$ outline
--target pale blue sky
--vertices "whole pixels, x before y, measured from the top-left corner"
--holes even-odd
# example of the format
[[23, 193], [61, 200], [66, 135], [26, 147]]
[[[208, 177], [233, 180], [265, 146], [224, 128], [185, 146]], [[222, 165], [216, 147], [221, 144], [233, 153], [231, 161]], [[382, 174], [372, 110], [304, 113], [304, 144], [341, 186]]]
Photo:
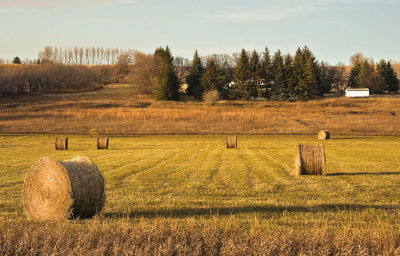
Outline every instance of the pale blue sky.
[[341, 61], [347, 63], [351, 55], [358, 52], [378, 60], [382, 58], [400, 61], [400, 0], [394, 0], [263, 0], [123, 0], [0, 0], [0, 58], [11, 58], [16, 55], [23, 59], [36, 57], [39, 50], [48, 45], [66, 48], [99, 46], [125, 49], [130, 48], [150, 53], [158, 46], [169, 45], [174, 55], [191, 57], [196, 48], [201, 56], [216, 53], [229, 53], [238, 52], [242, 49], [262, 51], [267, 45], [273, 52], [280, 48], [283, 53], [294, 53], [297, 47], [305, 45], [309, 46], [319, 60], [328, 61], [331, 65]]

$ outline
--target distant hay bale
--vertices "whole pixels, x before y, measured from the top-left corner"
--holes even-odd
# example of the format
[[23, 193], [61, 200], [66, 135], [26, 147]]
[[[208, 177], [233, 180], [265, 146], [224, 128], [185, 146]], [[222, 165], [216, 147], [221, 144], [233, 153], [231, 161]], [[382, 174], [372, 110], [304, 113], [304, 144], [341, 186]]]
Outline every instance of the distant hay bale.
[[330, 132], [326, 130], [322, 130], [320, 131], [319, 131], [318, 135], [318, 139], [324, 140], [329, 139], [330, 139]]
[[89, 132], [89, 136], [92, 138], [97, 138], [99, 136], [99, 132], [95, 129], [91, 129]]
[[326, 175], [326, 162], [324, 144], [316, 144], [314, 145], [298, 145], [296, 148], [296, 156], [295, 163], [296, 167], [295, 172], [296, 175]]
[[67, 137], [63, 138], [61, 138], [57, 137], [55, 141], [55, 149], [58, 150], [67, 150], [68, 148], [68, 139]]
[[227, 136], [226, 139], [226, 148], [228, 149], [233, 148], [237, 148], [237, 136]]
[[69, 161], [61, 162], [48, 158], [41, 159], [31, 167], [26, 176], [23, 187], [23, 197], [22, 201], [24, 212], [29, 219], [41, 221], [46, 220], [55, 220], [81, 218], [89, 218], [100, 212], [105, 202], [104, 179], [100, 171], [96, 165], [87, 158], [83, 157], [78, 157]]
[[97, 148], [100, 149], [108, 149], [109, 143], [109, 138], [108, 136], [106, 137], [98, 137], [97, 140]]

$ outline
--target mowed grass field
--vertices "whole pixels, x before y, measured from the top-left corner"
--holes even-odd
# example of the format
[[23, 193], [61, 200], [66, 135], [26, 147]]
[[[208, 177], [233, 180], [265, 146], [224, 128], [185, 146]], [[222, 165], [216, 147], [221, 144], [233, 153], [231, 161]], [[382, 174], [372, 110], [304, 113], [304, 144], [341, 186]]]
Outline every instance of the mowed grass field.
[[[393, 255], [400, 252], [400, 163], [400, 137], [334, 136], [331, 140], [321, 141], [314, 136], [276, 136], [244, 135], [238, 137], [238, 149], [225, 150], [225, 136], [178, 136], [111, 136], [109, 150], [96, 150], [96, 140], [86, 136], [69, 136], [69, 151], [54, 151], [55, 135], [0, 135], [0, 254], [42, 254], [149, 255], [213, 255], [220, 254], [241, 255], [245, 254], [296, 255], [374, 254]], [[78, 155], [87, 156], [96, 163], [104, 175], [106, 183], [106, 205], [99, 216], [89, 220], [76, 220], [52, 223], [31, 223], [26, 221], [21, 206], [21, 192], [25, 174], [31, 165], [42, 157], [47, 156], [60, 160], [68, 160]], [[328, 176], [291, 176], [290, 171], [294, 169], [295, 146], [299, 144], [325, 143]]]

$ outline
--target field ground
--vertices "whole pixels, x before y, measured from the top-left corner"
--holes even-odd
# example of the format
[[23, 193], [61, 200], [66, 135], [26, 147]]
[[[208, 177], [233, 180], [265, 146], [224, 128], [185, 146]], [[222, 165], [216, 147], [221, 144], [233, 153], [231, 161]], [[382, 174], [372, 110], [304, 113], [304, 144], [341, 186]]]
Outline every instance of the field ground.
[[93, 128], [98, 129], [100, 133], [113, 135], [200, 134], [206, 135], [215, 134], [272, 134], [313, 135], [323, 128], [335, 135], [400, 135], [400, 98], [396, 95], [387, 95], [383, 98], [355, 99], [337, 98], [326, 98], [314, 100], [307, 102], [274, 102], [270, 101], [262, 102], [222, 101], [212, 108], [204, 102], [156, 102], [151, 96], [139, 95], [136, 86], [129, 84], [110, 84], [101, 89], [89, 92], [36, 94], [12, 99], [0, 99], [0, 133], [71, 134], [86, 134]]
[[[69, 135], [69, 151], [54, 151], [54, 135], [0, 135], [0, 255], [75, 254], [117, 255], [132, 254], [200, 255], [215, 254], [328, 255], [345, 254], [369, 255], [373, 254], [394, 255], [400, 253], [400, 172], [400, 137], [390, 136], [335, 136], [329, 141], [318, 141], [315, 136], [279, 136], [244, 135], [238, 137], [238, 149], [228, 150], [224, 148], [225, 137], [220, 135], [198, 136], [111, 136], [109, 150], [100, 151], [96, 149], [96, 142], [88, 136]], [[68, 160], [78, 155], [90, 157], [97, 165], [105, 176], [107, 202], [100, 216], [90, 220], [78, 220], [55, 223], [30, 223], [26, 221], [21, 208], [21, 193], [24, 177], [29, 167], [41, 157], [49, 156], [59, 160]], [[323, 177], [309, 176], [295, 177], [288, 174], [293, 168], [296, 143], [321, 143], [325, 143], [328, 175]]]

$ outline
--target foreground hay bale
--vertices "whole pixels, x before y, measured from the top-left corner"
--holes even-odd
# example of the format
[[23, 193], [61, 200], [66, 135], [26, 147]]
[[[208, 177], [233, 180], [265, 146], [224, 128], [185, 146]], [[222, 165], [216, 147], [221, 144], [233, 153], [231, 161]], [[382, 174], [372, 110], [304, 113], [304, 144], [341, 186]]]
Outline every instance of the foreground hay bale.
[[108, 149], [109, 143], [109, 138], [108, 136], [106, 137], [98, 137], [97, 140], [97, 148], [100, 149]]
[[326, 130], [322, 130], [320, 131], [319, 131], [318, 135], [318, 139], [324, 140], [329, 139], [330, 139], [330, 132]]
[[61, 138], [57, 137], [55, 141], [55, 149], [58, 150], [67, 150], [68, 148], [68, 139], [67, 137], [63, 138]]
[[237, 148], [237, 136], [227, 136], [226, 139], [226, 148], [228, 149], [233, 148]]
[[99, 136], [99, 132], [95, 129], [91, 129], [89, 132], [89, 136], [92, 138], [97, 138]]
[[54, 220], [80, 218], [89, 218], [101, 211], [105, 200], [104, 179], [100, 171], [96, 165], [87, 158], [83, 157], [78, 157], [69, 161], [61, 162], [48, 158], [41, 159], [31, 167], [26, 176], [23, 187], [23, 203], [24, 212], [29, 220]]
[[298, 145], [296, 148], [296, 157], [295, 162], [296, 168], [293, 174], [300, 175], [326, 175], [326, 167], [325, 150], [323, 144], [316, 144], [314, 145]]

